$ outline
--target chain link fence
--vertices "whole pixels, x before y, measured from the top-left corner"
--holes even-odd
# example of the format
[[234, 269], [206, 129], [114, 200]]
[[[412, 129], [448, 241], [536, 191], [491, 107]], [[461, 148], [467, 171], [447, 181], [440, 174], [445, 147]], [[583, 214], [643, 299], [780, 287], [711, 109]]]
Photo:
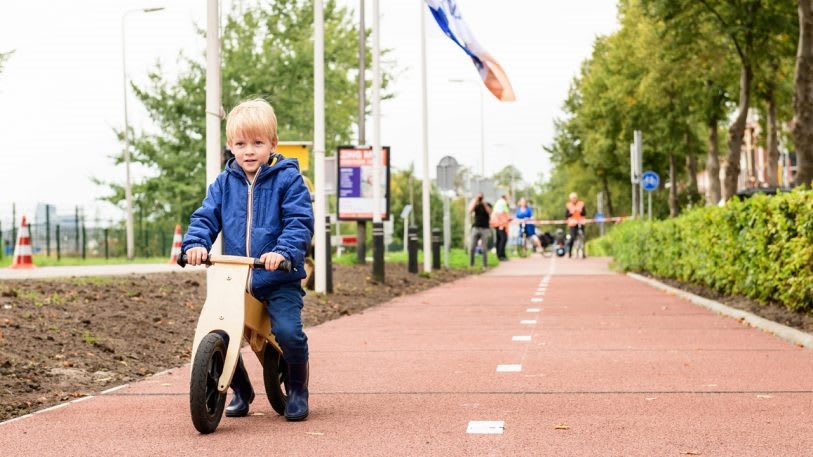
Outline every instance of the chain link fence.
[[[28, 224], [31, 248], [34, 255], [53, 257], [58, 259], [62, 257], [87, 258], [107, 258], [126, 257], [126, 233], [124, 228], [89, 227], [81, 221], [77, 224], [63, 221], [62, 223], [36, 222]], [[136, 227], [134, 234], [135, 257], [170, 257], [175, 226], [164, 227], [159, 224], [146, 224]], [[11, 227], [1, 226], [0, 231], [0, 245], [2, 249], [0, 257], [12, 256], [19, 234], [19, 227]]]

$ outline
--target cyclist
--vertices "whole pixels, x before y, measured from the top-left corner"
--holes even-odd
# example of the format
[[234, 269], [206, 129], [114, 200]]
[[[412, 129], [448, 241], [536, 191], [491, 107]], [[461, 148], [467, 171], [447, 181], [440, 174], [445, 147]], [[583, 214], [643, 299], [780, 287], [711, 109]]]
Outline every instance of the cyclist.
[[[525, 236], [533, 241], [534, 250], [542, 248], [540, 240], [535, 231], [535, 224], [528, 222], [533, 220], [532, 208], [527, 204], [527, 200], [524, 198], [520, 198], [516, 210], [515, 217], [522, 225], [520, 226], [524, 233]], [[520, 240], [523, 238], [523, 233], [519, 233]]]
[[566, 210], [565, 215], [569, 229], [570, 237], [567, 244], [568, 257], [572, 257], [572, 248], [580, 229], [584, 234], [584, 221], [586, 214], [584, 202], [578, 198], [578, 194], [575, 192], [571, 192], [569, 196], [569, 200], [566, 204]]

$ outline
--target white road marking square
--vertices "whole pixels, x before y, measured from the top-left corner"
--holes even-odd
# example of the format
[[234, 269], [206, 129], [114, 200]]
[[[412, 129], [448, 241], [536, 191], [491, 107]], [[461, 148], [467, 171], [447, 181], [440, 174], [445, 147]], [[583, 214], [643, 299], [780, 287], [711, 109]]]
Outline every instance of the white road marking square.
[[530, 313], [538, 313], [542, 310], [539, 308], [527, 308], [526, 311]]
[[533, 325], [537, 323], [537, 321], [535, 320], [522, 320], [521, 319], [520, 324], [529, 325]]
[[503, 434], [504, 426], [504, 421], [470, 421], [467, 428], [467, 434]]
[[517, 335], [519, 336], [514, 336], [512, 337], [512, 341], [531, 341], [531, 338], [533, 338], [529, 335]]
[[535, 297], [530, 299], [530, 301], [534, 303], [539, 303], [543, 302], [543, 299]]
[[499, 372], [521, 372], [522, 370], [522, 365], [520, 364], [501, 364], [497, 366], [496, 371]]

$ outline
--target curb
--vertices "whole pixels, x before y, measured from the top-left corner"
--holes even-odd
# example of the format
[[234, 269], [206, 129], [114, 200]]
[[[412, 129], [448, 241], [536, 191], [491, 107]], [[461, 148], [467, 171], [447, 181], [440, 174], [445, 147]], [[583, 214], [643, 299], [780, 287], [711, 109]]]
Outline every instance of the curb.
[[739, 320], [801, 347], [813, 350], [813, 335], [775, 322], [758, 316], [749, 312], [729, 307], [720, 303], [664, 284], [656, 280], [633, 273], [626, 273], [629, 277], [648, 284], [653, 287], [673, 294], [683, 299], [706, 308], [719, 314]]

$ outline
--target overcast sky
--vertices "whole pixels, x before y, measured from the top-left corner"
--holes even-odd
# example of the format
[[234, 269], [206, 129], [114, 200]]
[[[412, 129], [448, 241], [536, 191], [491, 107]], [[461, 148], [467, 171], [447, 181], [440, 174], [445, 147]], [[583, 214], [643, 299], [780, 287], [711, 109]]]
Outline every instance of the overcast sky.
[[[124, 168], [114, 165], [112, 157], [122, 149], [113, 132], [124, 124], [122, 46], [125, 42], [127, 77], [144, 84], [148, 72], [159, 59], [170, 79], [177, 71], [176, 58], [179, 52], [202, 58], [206, 40], [195, 33], [195, 26], [205, 27], [206, 0], [70, 0], [4, 1], [0, 7], [0, 52], [15, 51], [0, 74], [0, 219], [3, 229], [10, 227], [13, 202], [17, 207], [17, 219], [24, 213], [32, 217], [36, 203], [53, 203], [60, 214], [72, 214], [78, 204], [89, 219], [121, 219], [124, 211], [96, 200], [108, 190], [92, 183], [93, 177], [124, 183]], [[541, 172], [548, 177], [551, 165], [542, 147], [552, 142], [554, 118], [561, 116], [561, 106], [581, 62], [590, 55], [594, 38], [617, 30], [616, 3], [612, 0], [458, 0], [458, 5], [475, 38], [502, 64], [515, 90], [517, 102], [501, 103], [485, 91], [469, 58], [440, 31], [422, 1], [380, 0], [382, 47], [391, 48], [399, 73], [393, 88], [397, 98], [382, 104], [382, 143], [391, 146], [393, 167], [404, 169], [413, 163], [420, 176], [423, 165], [419, 142], [420, 112], [419, 45], [420, 13], [426, 12], [429, 113], [429, 162], [432, 178], [440, 158], [449, 154], [476, 171], [480, 169], [480, 96], [483, 96], [485, 171], [488, 176], [511, 162], [519, 167], [526, 182], [535, 181]], [[136, 130], [152, 127], [143, 110], [130, 95], [128, 107], [130, 122]], [[122, 26], [125, 11], [163, 5], [165, 10], [152, 13], [130, 12]], [[367, 27], [371, 26], [372, 1], [366, 1]], [[338, 0], [358, 11], [359, 0]], [[229, 10], [233, 0], [222, 1], [224, 12]], [[368, 118], [367, 139], [371, 141], [371, 122]]]

